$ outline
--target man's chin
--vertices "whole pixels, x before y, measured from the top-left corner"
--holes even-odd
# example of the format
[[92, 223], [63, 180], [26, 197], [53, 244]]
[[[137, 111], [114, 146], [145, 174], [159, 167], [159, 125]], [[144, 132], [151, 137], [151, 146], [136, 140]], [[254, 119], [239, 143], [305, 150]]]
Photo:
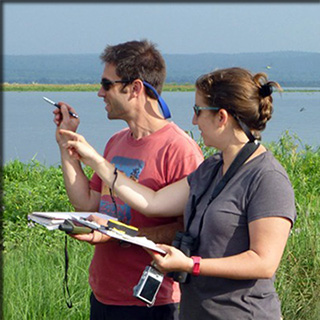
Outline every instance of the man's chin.
[[107, 113], [107, 117], [110, 121], [111, 120], [119, 119], [120, 118], [116, 116], [111, 113]]

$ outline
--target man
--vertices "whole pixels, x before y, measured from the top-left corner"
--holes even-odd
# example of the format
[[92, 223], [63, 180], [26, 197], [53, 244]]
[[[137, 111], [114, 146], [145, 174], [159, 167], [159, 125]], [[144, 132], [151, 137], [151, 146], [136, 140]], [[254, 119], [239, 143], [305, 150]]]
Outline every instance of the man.
[[[116, 168], [142, 184], [157, 190], [182, 178], [196, 169], [203, 159], [200, 149], [192, 139], [173, 123], [168, 122], [159, 111], [158, 101], [166, 117], [170, 115], [160, 96], [166, 73], [164, 58], [151, 42], [145, 41], [128, 42], [114, 46], [107, 46], [101, 58], [105, 64], [98, 96], [104, 100], [109, 119], [121, 119], [127, 122], [128, 127], [115, 134], [107, 143], [103, 156], [114, 164]], [[89, 270], [89, 282], [92, 289], [90, 319], [122, 320], [161, 319], [165, 320], [176, 319], [180, 293], [177, 285], [171, 278], [165, 277], [160, 289], [154, 306], [150, 308], [133, 296], [133, 287], [138, 283], [144, 269], [151, 261], [149, 254], [139, 246], [129, 245], [112, 239], [102, 244], [101, 233], [95, 232], [89, 235], [80, 235], [75, 238], [96, 244], [94, 255]], [[89, 182], [78, 161], [71, 158], [68, 153], [62, 146], [64, 141], [59, 133], [59, 129], [76, 130], [80, 120], [69, 116], [69, 111], [76, 113], [71, 106], [60, 102], [61, 109], [54, 110], [57, 127], [56, 137], [60, 148], [65, 185], [70, 201], [77, 211], [88, 211], [105, 213], [116, 217], [121, 221], [139, 228], [140, 234], [158, 243], [171, 243], [177, 230], [183, 230], [182, 218], [148, 218], [133, 210], [114, 195], [95, 173]]]

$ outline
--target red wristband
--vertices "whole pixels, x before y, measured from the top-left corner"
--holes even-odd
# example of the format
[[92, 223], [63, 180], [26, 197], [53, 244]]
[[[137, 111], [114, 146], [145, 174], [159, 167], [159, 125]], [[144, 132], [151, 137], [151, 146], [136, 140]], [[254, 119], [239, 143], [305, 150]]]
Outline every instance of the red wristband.
[[197, 276], [199, 276], [200, 272], [200, 265], [201, 257], [197, 256], [191, 256], [192, 259], [194, 263], [192, 273], [192, 275]]

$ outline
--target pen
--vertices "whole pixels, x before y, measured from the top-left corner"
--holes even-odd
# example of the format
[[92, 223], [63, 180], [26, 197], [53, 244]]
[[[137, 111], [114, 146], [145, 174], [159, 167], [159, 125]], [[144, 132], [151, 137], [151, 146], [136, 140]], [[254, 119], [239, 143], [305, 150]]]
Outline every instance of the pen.
[[[45, 97], [43, 97], [44, 100], [49, 103], [60, 109], [61, 108], [60, 105], [49, 99]], [[70, 111], [69, 110], [69, 114], [75, 118], [78, 118], [78, 115]]]

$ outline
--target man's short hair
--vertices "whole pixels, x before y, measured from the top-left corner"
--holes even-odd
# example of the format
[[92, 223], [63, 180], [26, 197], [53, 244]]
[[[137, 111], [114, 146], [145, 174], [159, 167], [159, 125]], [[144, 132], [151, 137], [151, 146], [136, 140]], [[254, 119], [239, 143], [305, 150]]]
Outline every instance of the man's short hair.
[[[147, 82], [153, 86], [160, 95], [166, 76], [166, 67], [165, 62], [160, 52], [156, 49], [156, 45], [147, 40], [142, 40], [140, 41], [131, 41], [112, 46], [108, 45], [100, 56], [101, 60], [105, 63], [113, 64], [116, 68], [116, 74], [123, 80], [132, 80], [139, 79]], [[153, 97], [153, 95], [148, 92], [149, 95]]]

